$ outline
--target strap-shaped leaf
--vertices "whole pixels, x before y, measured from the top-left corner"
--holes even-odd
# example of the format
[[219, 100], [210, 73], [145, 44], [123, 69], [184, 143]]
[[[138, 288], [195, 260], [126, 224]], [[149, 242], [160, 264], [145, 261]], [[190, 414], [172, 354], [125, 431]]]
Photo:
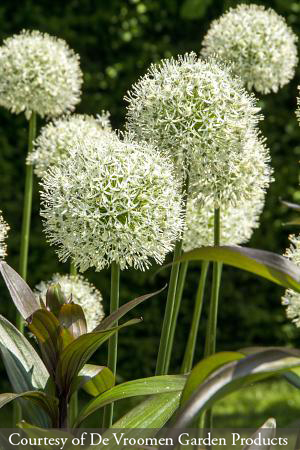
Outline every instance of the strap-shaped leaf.
[[271, 350], [262, 351], [248, 356], [240, 360], [231, 362], [218, 369], [214, 372], [203, 382], [197, 388], [179, 412], [173, 424], [173, 428], [185, 428], [191, 421], [194, 417], [205, 409], [212, 406], [214, 402], [231, 392], [249, 384], [289, 370], [296, 367], [300, 367], [300, 361], [299, 352], [291, 349], [272, 348]]
[[[0, 348], [3, 360], [9, 379], [14, 391], [18, 393], [26, 391], [39, 390], [43, 391], [50, 388], [49, 374], [44, 364], [35, 350], [23, 335], [6, 319], [0, 315]], [[26, 409], [26, 414], [30, 420], [42, 426], [49, 426], [47, 417], [41, 409], [28, 405]]]
[[295, 203], [290, 202], [282, 200], [281, 199], [281, 203], [288, 207], [288, 208], [298, 211], [300, 211], [300, 205]]
[[111, 314], [103, 320], [101, 322], [93, 331], [100, 331], [107, 330], [126, 314], [128, 312], [141, 303], [145, 301], [162, 292], [166, 287], [165, 285], [163, 288], [155, 292], [144, 295], [137, 298], [123, 305], [116, 311]]
[[29, 391], [21, 393], [8, 393], [0, 394], [0, 409], [5, 405], [14, 400], [21, 399], [30, 401], [40, 408], [41, 408], [49, 415], [52, 420], [52, 425], [55, 426], [57, 425], [58, 413], [58, 399], [39, 391]]
[[69, 331], [70, 334], [75, 338], [76, 338], [83, 334], [87, 333], [87, 326], [85, 316], [83, 310], [80, 305], [73, 303], [69, 303], [63, 305], [60, 310], [59, 315], [59, 321], [62, 326]]
[[31, 290], [27, 284], [14, 269], [12, 269], [5, 261], [0, 261], [0, 271], [2, 275], [6, 285], [10, 293], [12, 299], [16, 307], [23, 318], [26, 319], [33, 314], [36, 310], [40, 308], [40, 304]]
[[99, 409], [110, 403], [127, 398], [138, 396], [141, 396], [157, 394], [162, 394], [168, 392], [181, 392], [183, 389], [186, 382], [186, 376], [182, 375], [164, 375], [162, 376], [158, 376], [134, 380], [120, 384], [103, 393], [96, 398], [92, 400], [83, 408], [74, 424], [75, 428], [79, 426], [85, 418]]
[[[100, 331], [86, 334], [81, 336], [66, 347], [61, 354], [58, 363], [56, 373], [56, 381], [61, 391], [65, 393], [69, 392], [73, 380], [96, 350], [106, 341], [119, 330], [127, 326], [139, 323], [142, 319], [134, 319], [124, 324], [106, 331]], [[73, 388], [74, 390], [74, 383]]]
[[[63, 447], [63, 450], [73, 449], [77, 447], [71, 443], [75, 435], [59, 429], [52, 430], [34, 426], [33, 425], [22, 420], [18, 425], [18, 428], [21, 428], [28, 437], [33, 438], [37, 438], [37, 439], [41, 438], [40, 445], [33, 447], [36, 449], [43, 450], [47, 450], [54, 447], [49, 445], [49, 439], [55, 439], [59, 438], [61, 443], [61, 447]], [[44, 442], [44, 438], [48, 438], [48, 441]], [[24, 448], [27, 450], [27, 446]]]
[[212, 373], [219, 368], [230, 362], [239, 360], [245, 357], [245, 355], [241, 353], [235, 352], [221, 352], [210, 356], [202, 360], [194, 367], [189, 376], [186, 383], [182, 394], [181, 401], [181, 406], [189, 399], [192, 394], [203, 381]]
[[115, 378], [112, 372], [108, 367], [89, 364], [85, 364], [81, 370], [76, 380], [76, 386], [71, 388], [72, 391], [82, 388], [89, 394], [94, 397], [96, 397], [107, 390], [112, 388], [115, 383]]
[[291, 288], [300, 293], [300, 268], [286, 258], [271, 252], [244, 247], [236, 246], [220, 246], [218, 247], [203, 247], [184, 253], [178, 261], [202, 260], [221, 262], [250, 272], [256, 274], [284, 287]]

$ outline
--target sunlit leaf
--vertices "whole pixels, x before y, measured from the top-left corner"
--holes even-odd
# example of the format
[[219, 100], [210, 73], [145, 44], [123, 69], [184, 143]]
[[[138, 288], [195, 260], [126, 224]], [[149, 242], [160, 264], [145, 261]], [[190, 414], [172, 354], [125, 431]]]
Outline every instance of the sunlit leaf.
[[62, 326], [69, 331], [72, 336], [76, 338], [83, 334], [87, 333], [87, 326], [85, 316], [82, 308], [80, 305], [73, 303], [65, 304], [61, 307], [59, 314], [59, 321]]
[[23, 318], [26, 319], [33, 314], [36, 310], [40, 308], [39, 303], [35, 296], [27, 284], [14, 269], [12, 269], [5, 261], [0, 261], [0, 271], [2, 275], [6, 285], [10, 293], [12, 299], [16, 307]]
[[[272, 418], [270, 418], [251, 436], [251, 440], [254, 441], [261, 436], [267, 441], [265, 442], [271, 441], [276, 435], [276, 420]], [[258, 450], [258, 446], [256, 442], [253, 442], [253, 444], [247, 445], [242, 449], [244, 450]], [[263, 445], [259, 445], [259, 449], [262, 450], [270, 450], [272, 447], [271, 443], [269, 444]]]
[[163, 394], [169, 392], [181, 392], [183, 389], [186, 382], [186, 376], [182, 375], [163, 375], [135, 380], [123, 383], [112, 388], [89, 402], [80, 413], [74, 425], [75, 428], [79, 426], [83, 420], [96, 411], [108, 404], [131, 397], [158, 394]]
[[244, 247], [234, 246], [220, 246], [218, 247], [202, 247], [185, 253], [178, 261], [184, 261], [201, 260], [221, 262], [250, 272], [256, 274], [284, 287], [293, 289], [300, 293], [300, 268], [295, 264], [286, 258], [271, 252]]
[[115, 383], [115, 378], [112, 372], [108, 367], [89, 364], [86, 364], [81, 370], [76, 380], [75, 381], [76, 385], [71, 387], [71, 390], [74, 391], [80, 388], [82, 388], [89, 394], [94, 397], [98, 396], [103, 392], [113, 387]]

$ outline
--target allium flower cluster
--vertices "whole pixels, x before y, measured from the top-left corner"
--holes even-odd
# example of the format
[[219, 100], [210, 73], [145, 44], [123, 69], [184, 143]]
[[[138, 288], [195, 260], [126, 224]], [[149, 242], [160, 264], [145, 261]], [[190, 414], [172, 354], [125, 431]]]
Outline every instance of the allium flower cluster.
[[[247, 184], [245, 180], [245, 170], [252, 156], [247, 149], [249, 138], [258, 140], [257, 124], [260, 119], [254, 96], [245, 91], [239, 80], [233, 77], [229, 69], [224, 65], [211, 60], [205, 61], [198, 59], [194, 53], [176, 59], [163, 60], [160, 64], [151, 66], [145, 76], [141, 78], [128, 94], [126, 98], [128, 102], [127, 128], [136, 135], [137, 139], [144, 139], [155, 144], [162, 153], [172, 156], [176, 166], [178, 174], [182, 175], [182, 168], [189, 172], [190, 182], [190, 192], [197, 196], [201, 196], [205, 202], [212, 202], [216, 207], [238, 201], [247, 196]], [[254, 179], [257, 173], [253, 173]]]
[[272, 92], [276, 92], [293, 78], [298, 59], [296, 43], [298, 39], [286, 22], [284, 18], [271, 9], [266, 9], [262, 6], [241, 4], [236, 7], [232, 8], [217, 20], [213, 21], [203, 41], [203, 47], [201, 53], [203, 57], [216, 55], [224, 61], [230, 61], [233, 65], [233, 70], [236, 75], [240, 76], [248, 90], [254, 89], [259, 92], [266, 94]]
[[4, 258], [7, 254], [7, 248], [6, 241], [5, 243], [8, 234], [9, 228], [8, 224], [4, 221], [2, 214], [2, 212], [0, 209], [0, 260]]
[[63, 262], [70, 257], [76, 266], [83, 272], [91, 266], [98, 270], [110, 265], [113, 261], [119, 263], [121, 270], [132, 266], [142, 270], [150, 265], [150, 257], [161, 264], [166, 254], [171, 251], [182, 230], [182, 201], [179, 184], [174, 176], [172, 162], [160, 155], [155, 148], [142, 142], [136, 142], [128, 135], [122, 139], [112, 132], [103, 132], [101, 139], [92, 140], [88, 137], [69, 149], [69, 158], [47, 172], [41, 183], [42, 209], [41, 214], [44, 218], [45, 231], [50, 242], [59, 246], [58, 255]]
[[24, 112], [28, 119], [33, 111], [42, 117], [47, 116], [54, 117], [74, 110], [75, 105], [80, 101], [82, 78], [79, 62], [79, 56], [70, 49], [64, 40], [36, 31], [25, 31], [6, 39], [0, 49], [0, 104], [14, 113]]
[[102, 131], [111, 129], [109, 118], [109, 113], [103, 112], [95, 118], [91, 116], [76, 114], [62, 117], [57, 119], [43, 127], [40, 134], [34, 143], [34, 150], [28, 155], [27, 164], [33, 164], [35, 174], [40, 178], [44, 176], [48, 168], [58, 163], [62, 158], [67, 157], [67, 148], [76, 144], [78, 140], [83, 140], [87, 135], [91, 139], [97, 139]]
[[[282, 303], [286, 308], [286, 313], [288, 318], [292, 320], [293, 323], [298, 327], [300, 327], [300, 294], [295, 291], [291, 289], [287, 289], [282, 299]], [[290, 235], [289, 239], [291, 243], [290, 247], [286, 251], [285, 256], [289, 258], [292, 262], [299, 266], [300, 266], [300, 236]]]
[[35, 288], [35, 294], [38, 298], [42, 298], [45, 302], [47, 290], [52, 284], [59, 284], [63, 293], [68, 300], [71, 296], [73, 302], [81, 306], [85, 315], [87, 323], [87, 332], [90, 332], [95, 329], [104, 317], [104, 314], [102, 302], [102, 295], [98, 290], [81, 275], [71, 276], [73, 275], [66, 275], [54, 274], [50, 281], [45, 282], [41, 281]]

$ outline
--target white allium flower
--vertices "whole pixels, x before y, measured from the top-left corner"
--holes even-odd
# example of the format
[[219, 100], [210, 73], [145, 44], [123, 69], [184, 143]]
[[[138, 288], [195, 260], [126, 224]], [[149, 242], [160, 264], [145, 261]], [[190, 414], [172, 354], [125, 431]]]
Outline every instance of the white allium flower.
[[0, 48], [0, 104], [14, 113], [24, 112], [28, 119], [33, 111], [42, 117], [47, 116], [54, 117], [74, 110], [75, 105], [80, 101], [82, 78], [79, 62], [79, 57], [73, 50], [69, 48], [65, 41], [41, 32], [23, 30], [20, 34], [7, 38]]
[[284, 19], [273, 10], [254, 4], [240, 4], [236, 8], [232, 8], [218, 19], [213, 21], [203, 41], [203, 47], [201, 53], [203, 57], [216, 55], [224, 61], [230, 61], [233, 65], [233, 72], [241, 78], [249, 90], [254, 89], [259, 92], [266, 94], [272, 92], [276, 92], [293, 78], [298, 60], [296, 43], [298, 39]]
[[121, 140], [114, 132], [103, 132], [101, 139], [95, 140], [85, 139], [69, 149], [69, 158], [47, 172], [41, 183], [42, 210], [41, 215], [45, 218], [44, 225], [50, 243], [59, 245], [58, 254], [62, 262], [70, 258], [82, 272], [93, 266], [98, 271], [116, 261], [122, 269], [133, 266], [142, 270], [150, 265], [149, 257], [161, 264], [167, 253], [173, 249], [174, 243], [180, 236], [182, 228], [182, 199], [179, 193], [179, 185], [174, 176], [172, 163], [147, 144], [133, 141], [129, 134]]
[[42, 281], [35, 288], [35, 294], [39, 300], [41, 297], [45, 303], [46, 299], [46, 294], [49, 287], [54, 284], [59, 284], [64, 295], [68, 300], [72, 295], [72, 301], [81, 306], [85, 315], [87, 323], [87, 332], [91, 332], [95, 328], [96, 328], [104, 317], [104, 312], [102, 302], [102, 295], [98, 290], [81, 275], [68, 275], [54, 274], [50, 280], [46, 282]]
[[27, 164], [33, 164], [35, 174], [40, 178], [44, 176], [48, 168], [58, 163], [63, 158], [67, 156], [67, 148], [77, 143], [78, 139], [81, 140], [87, 136], [91, 139], [97, 139], [102, 131], [111, 129], [109, 118], [109, 113], [103, 112], [95, 118], [91, 116], [77, 114], [65, 116], [57, 119], [43, 127], [38, 137], [35, 141], [33, 151], [28, 155]]
[[207, 61], [199, 60], [193, 52], [177, 59], [163, 60], [160, 64], [151, 66], [147, 73], [133, 87], [126, 98], [128, 102], [127, 128], [136, 135], [137, 139], [144, 139], [155, 144], [162, 153], [172, 156], [179, 174], [182, 174], [183, 168], [188, 168], [190, 177], [190, 192], [203, 198], [205, 202], [212, 201], [216, 207], [229, 203], [233, 204], [248, 195], [245, 180], [247, 144], [249, 134], [253, 134], [257, 140], [257, 124], [260, 119], [254, 96], [245, 91], [238, 79], [234, 78], [227, 67], [212, 60]]
[[5, 242], [10, 228], [6, 222], [4, 220], [2, 215], [2, 211], [0, 209], [0, 260], [4, 258], [7, 254], [7, 247], [6, 242]]
[[[254, 229], [258, 228], [259, 224], [259, 218], [263, 210], [265, 198], [264, 192], [260, 191], [249, 200], [238, 202], [236, 206], [229, 206], [224, 209], [221, 208], [221, 222], [220, 239], [221, 245], [240, 245], [247, 242], [252, 236]], [[204, 205], [193, 199], [188, 200], [186, 218], [186, 228], [184, 234], [183, 245], [184, 251], [189, 251], [202, 246], [210, 246], [214, 245], [214, 210], [211, 204]]]

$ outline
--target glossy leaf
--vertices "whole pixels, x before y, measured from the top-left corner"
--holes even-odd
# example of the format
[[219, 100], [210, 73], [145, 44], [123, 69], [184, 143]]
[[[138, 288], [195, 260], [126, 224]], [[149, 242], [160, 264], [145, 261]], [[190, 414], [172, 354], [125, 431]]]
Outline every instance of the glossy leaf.
[[54, 397], [49, 396], [43, 392], [37, 391], [28, 391], [21, 393], [8, 393], [0, 394], [0, 408], [1, 408], [12, 401], [19, 399], [27, 400], [34, 403], [38, 407], [43, 409], [51, 418], [55, 427], [57, 423], [58, 415], [58, 400]]
[[67, 329], [72, 336], [76, 338], [83, 334], [87, 333], [87, 326], [85, 316], [82, 308], [80, 305], [73, 303], [68, 303], [70, 304], [65, 304], [61, 307], [58, 318], [60, 323], [63, 328]]
[[127, 326], [139, 323], [141, 319], [134, 319], [124, 324], [106, 331], [101, 331], [89, 333], [81, 336], [77, 339], [69, 344], [63, 351], [59, 359], [56, 372], [56, 381], [61, 391], [65, 393], [69, 391], [70, 386], [72, 385], [71, 394], [76, 387], [76, 382], [72, 383], [73, 379], [77, 376], [79, 372], [97, 349], [106, 341], [119, 330]]
[[233, 246], [220, 246], [218, 247], [202, 247], [185, 253], [178, 261], [202, 260], [220, 262], [245, 270], [258, 275], [287, 288], [291, 288], [300, 293], [300, 268], [285, 257], [269, 252], [245, 247]]
[[[253, 441], [261, 436], [265, 439], [270, 439], [270, 440], [276, 436], [276, 420], [272, 418], [269, 418], [251, 437], [252, 441]], [[255, 443], [243, 447], [243, 450], [258, 450], [258, 445]], [[270, 450], [272, 447], [271, 443], [270, 445], [269, 446], [268, 444], [259, 446], [259, 450]]]
[[33, 314], [36, 310], [40, 308], [40, 304], [31, 290], [27, 284], [14, 269], [12, 269], [5, 261], [0, 261], [0, 271], [2, 275], [6, 285], [10, 293], [12, 299], [16, 307], [23, 318], [26, 319]]
[[[0, 315], [0, 348], [3, 360], [11, 384], [15, 393], [20, 393], [25, 391], [40, 390], [44, 391], [50, 387], [49, 374], [42, 360], [28, 341], [8, 320]], [[45, 414], [39, 408], [33, 407], [31, 408], [28, 404], [26, 411], [30, 420], [43, 426], [49, 425]]]
[[101, 322], [93, 331], [100, 331], [107, 330], [119, 320], [128, 312], [141, 303], [145, 301], [162, 292], [166, 287], [165, 285], [163, 288], [155, 292], [144, 295], [137, 298], [121, 306], [118, 310], [111, 314], [103, 320]]
[[56, 316], [58, 316], [60, 309], [63, 304], [67, 303], [67, 300], [62, 292], [59, 284], [53, 284], [49, 286], [49, 287], [46, 294], [46, 305], [49, 310]]
[[57, 318], [51, 312], [44, 309], [39, 309], [31, 316], [31, 322], [27, 325], [30, 330], [36, 337], [38, 341], [44, 361], [51, 375], [54, 376], [58, 360], [60, 345], [59, 339], [60, 333], [60, 324]]
[[[77, 447], [72, 444], [72, 440], [75, 436], [70, 433], [59, 429], [52, 430], [34, 426], [31, 424], [23, 421], [18, 424], [18, 428], [21, 428], [28, 437], [35, 438], [57, 438], [64, 439], [63, 444], [63, 450], [72, 449], [72, 450]], [[36, 449], [40, 449], [49, 450], [49, 446], [51, 449], [52, 447], [60, 449], [59, 447], [50, 446], [48, 442], [44, 443], [43, 439]]]
[[212, 373], [219, 368], [230, 362], [242, 359], [246, 356], [242, 353], [234, 352], [221, 352], [210, 356], [200, 361], [193, 369], [190, 374], [188, 378], [182, 394], [181, 401], [181, 406], [185, 403], [200, 384]]
[[182, 375], [165, 375], [161, 376], [158, 376], [140, 379], [127, 382], [120, 384], [105, 392], [89, 402], [80, 413], [74, 425], [75, 428], [79, 426], [86, 417], [108, 404], [131, 397], [158, 394], [163, 394], [167, 392], [182, 392], [183, 389], [186, 382], [186, 376]]
[[300, 361], [299, 352], [291, 349], [279, 349], [273, 348], [273, 349], [251, 354], [240, 360], [231, 362], [214, 371], [204, 382], [203, 381], [193, 393], [179, 412], [173, 425], [174, 428], [186, 428], [193, 418], [205, 409], [212, 406], [215, 401], [236, 390], [242, 387], [271, 376], [285, 372], [296, 367], [300, 367]]
[[77, 389], [82, 388], [89, 394], [94, 397], [96, 397], [107, 390], [112, 388], [115, 383], [115, 378], [112, 372], [108, 367], [89, 364], [86, 364], [79, 373], [77, 380]]

